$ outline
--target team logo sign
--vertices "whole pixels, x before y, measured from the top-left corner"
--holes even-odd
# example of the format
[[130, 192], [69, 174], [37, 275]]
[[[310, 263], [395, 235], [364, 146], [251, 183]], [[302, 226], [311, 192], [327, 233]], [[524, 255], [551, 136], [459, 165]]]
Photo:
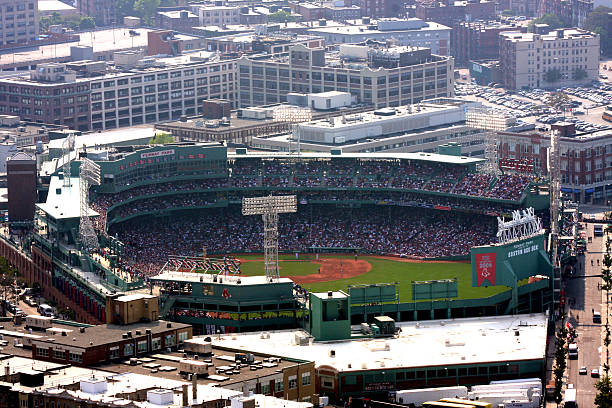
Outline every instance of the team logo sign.
[[228, 299], [232, 296], [231, 295], [226, 287], [225, 289], [224, 287], [222, 294], [223, 298]]
[[484, 253], [480, 254], [476, 254], [476, 261], [477, 283], [479, 287], [486, 281], [491, 285], [495, 285], [496, 253]]

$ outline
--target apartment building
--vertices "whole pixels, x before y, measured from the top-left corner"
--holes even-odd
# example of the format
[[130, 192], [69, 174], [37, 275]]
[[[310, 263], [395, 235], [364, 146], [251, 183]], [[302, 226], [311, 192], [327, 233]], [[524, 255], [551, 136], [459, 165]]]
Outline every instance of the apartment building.
[[451, 41], [451, 53], [457, 63], [466, 64], [471, 60], [495, 59], [499, 58], [499, 33], [506, 31], [516, 31], [519, 29], [513, 24], [501, 24], [495, 20], [491, 22], [462, 22], [455, 25], [452, 30]]
[[591, 0], [539, 0], [538, 7], [539, 15], [552, 14], [558, 17], [562, 22], [568, 26], [581, 27], [588, 16], [593, 10], [595, 2]]
[[0, 79], [0, 112], [20, 116], [22, 120], [65, 125], [82, 131], [111, 129], [119, 127], [177, 119], [182, 115], [194, 115], [201, 110], [201, 101], [208, 99], [222, 99], [235, 100], [235, 61], [210, 60], [210, 53], [195, 53], [177, 57], [159, 59], [149, 58], [140, 61], [134, 66], [127, 66], [108, 72], [103, 62], [84, 62], [69, 64], [43, 64], [26, 76]]
[[290, 48], [288, 55], [278, 56], [244, 56], [237, 60], [238, 92], [238, 107], [255, 106], [286, 101], [288, 92], [315, 93], [332, 91], [349, 92], [361, 103], [381, 107], [405, 105], [419, 102], [424, 99], [453, 96], [453, 58], [434, 55], [427, 48], [390, 47], [366, 45], [341, 45], [338, 52], [327, 52], [322, 48], [310, 48], [299, 44]]
[[241, 19], [240, 16], [241, 11], [240, 7], [234, 6], [200, 5], [192, 5], [192, 12], [198, 16], [200, 26], [218, 26], [235, 25], [240, 24]]
[[380, 19], [376, 21], [370, 21], [366, 18], [361, 20], [361, 24], [348, 25], [340, 27], [320, 27], [309, 29], [308, 33], [324, 37], [327, 44], [346, 44], [363, 42], [369, 39], [373, 40], [382, 41], [393, 38], [398, 45], [430, 48], [432, 53], [438, 55], [447, 55], [450, 42], [451, 31], [449, 27], [433, 22], [427, 22], [417, 18], [404, 19], [392, 18]]
[[193, 27], [199, 25], [199, 19], [197, 15], [186, 10], [172, 10], [168, 11], [156, 12], [156, 26], [162, 29], [173, 30], [181, 32], [191, 32]]
[[580, 29], [559, 29], [544, 35], [531, 33], [509, 32], [500, 33], [500, 60], [504, 84], [507, 89], [537, 88], [555, 88], [585, 84], [597, 79], [599, 71], [600, 41], [599, 35]]
[[8, 46], [28, 43], [33, 41], [39, 36], [39, 16], [37, 0], [0, 0], [0, 49]]

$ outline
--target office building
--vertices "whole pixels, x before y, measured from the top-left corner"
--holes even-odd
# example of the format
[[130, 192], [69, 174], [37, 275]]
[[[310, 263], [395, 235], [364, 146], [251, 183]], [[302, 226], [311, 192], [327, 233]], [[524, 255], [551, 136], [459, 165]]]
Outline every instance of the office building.
[[374, 21], [362, 20], [362, 24], [348, 25], [340, 27], [321, 27], [309, 29], [309, 33], [323, 37], [328, 44], [349, 44], [363, 42], [368, 40], [383, 41], [393, 39], [399, 46], [427, 47], [431, 49], [432, 54], [444, 56], [448, 54], [450, 39], [451, 29], [438, 23], [424, 21], [416, 18], [406, 19], [390, 18]]
[[238, 107], [255, 106], [286, 101], [288, 92], [313, 93], [333, 91], [349, 92], [356, 98], [356, 102], [381, 107], [405, 105], [427, 99], [453, 96], [453, 62], [452, 58], [433, 55], [429, 49], [423, 48], [374, 46], [372, 45], [344, 45], [340, 46], [338, 52], [328, 53], [322, 48], [309, 48], [303, 45], [296, 45], [290, 48], [289, 55], [283, 56], [260, 58], [255, 56], [244, 56], [237, 60], [237, 73], [239, 82]]
[[579, 29], [559, 29], [544, 35], [530, 33], [510, 32], [500, 33], [500, 62], [503, 72], [503, 79], [505, 87], [509, 89], [538, 88], [556, 88], [581, 85], [597, 79], [599, 74], [600, 39], [598, 34]]
[[39, 16], [37, 0], [0, 0], [0, 48], [3, 48], [30, 43], [37, 39], [39, 32]]
[[13, 223], [26, 222], [32, 222], [34, 211], [34, 205], [37, 199], [37, 181], [36, 159], [34, 156], [21, 152], [17, 152], [6, 160], [8, 193], [8, 199], [9, 221]]
[[451, 27], [462, 21], [489, 20], [496, 18], [496, 6], [495, 2], [483, 0], [474, 2], [466, 1], [462, 1], [454, 2], [450, 1], [440, 2], [420, 2], [416, 4], [415, 11], [415, 16], [425, 21], [433, 21]]
[[[194, 115], [201, 110], [201, 101], [212, 98], [235, 100], [235, 61], [210, 60], [211, 53], [195, 53], [177, 57], [158, 59], [150, 58], [141, 60], [133, 66], [127, 66], [117, 70], [107, 71], [104, 63], [88, 62], [69, 64], [43, 64], [39, 69], [23, 77], [0, 79], [0, 112], [19, 116], [24, 120], [65, 125], [78, 130], [98, 130], [178, 119], [182, 115]], [[7, 94], [3, 98], [2, 91]]]

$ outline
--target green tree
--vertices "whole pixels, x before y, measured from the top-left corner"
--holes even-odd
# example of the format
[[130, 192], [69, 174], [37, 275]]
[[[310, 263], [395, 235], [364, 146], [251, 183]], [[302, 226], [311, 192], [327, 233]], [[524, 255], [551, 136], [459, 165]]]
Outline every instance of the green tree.
[[79, 23], [79, 29], [83, 31], [88, 30], [94, 29], [96, 26], [94, 18], [88, 16], [84, 16]]
[[134, 6], [135, 0], [116, 0], [115, 5], [115, 9], [118, 20], [117, 23], [122, 23], [123, 17], [128, 16], [135, 16]]
[[566, 94], [562, 92], [555, 92], [550, 94], [546, 101], [546, 105], [555, 109], [560, 110], [564, 108], [567, 104], [571, 102], [571, 98]]
[[573, 79], [576, 80], [581, 80], [587, 77], [587, 71], [581, 68], [576, 68], [573, 73]]
[[[11, 266], [6, 258], [0, 256], [0, 295], [2, 296], [2, 300], [9, 300], [14, 299], [15, 295], [12, 289], [14, 283], [18, 277], [18, 273], [17, 269]], [[3, 306], [2, 309], [3, 313], [7, 312], [6, 311]]]
[[163, 144], [174, 143], [175, 141], [174, 137], [170, 134], [166, 132], [156, 132], [155, 136], [154, 137], [150, 139], [148, 143], [151, 145]]
[[155, 16], [156, 11], [160, 4], [160, 0], [137, 0], [134, 4], [134, 12], [143, 19], [144, 22], [148, 24], [152, 24]]
[[597, 382], [596, 381], [595, 387], [598, 391], [595, 397], [594, 403], [597, 408], [607, 408], [612, 407], [612, 388], [610, 378], [606, 375]]
[[501, 15], [507, 17], [514, 16], [515, 14], [513, 10], [508, 9], [501, 11]]
[[566, 24], [554, 14], [545, 14], [540, 17], [536, 19], [531, 20], [528, 25], [528, 32], [534, 32], [535, 26], [537, 24], [546, 24], [549, 26], [550, 30], [554, 30], [571, 24]]
[[285, 11], [281, 10], [277, 11], [268, 15], [268, 22], [278, 22], [280, 23], [298, 21], [299, 17]]
[[612, 13], [612, 8], [603, 6], [599, 6], [590, 13], [583, 25], [585, 29], [591, 31], [600, 35], [601, 50], [604, 55], [612, 55], [612, 34], [610, 20], [610, 13]]
[[562, 75], [559, 69], [555, 68], [552, 68], [547, 71], [544, 76], [544, 80], [547, 82], [552, 83], [557, 82], [561, 79]]
[[564, 322], [564, 318], [561, 319], [561, 324], [556, 334], [555, 345], [555, 359], [553, 372], [554, 380], [554, 399], [558, 405], [563, 400], [562, 392], [563, 380], [564, 374], [567, 364], [567, 359], [566, 361], [567, 353], [566, 342], [568, 331]]

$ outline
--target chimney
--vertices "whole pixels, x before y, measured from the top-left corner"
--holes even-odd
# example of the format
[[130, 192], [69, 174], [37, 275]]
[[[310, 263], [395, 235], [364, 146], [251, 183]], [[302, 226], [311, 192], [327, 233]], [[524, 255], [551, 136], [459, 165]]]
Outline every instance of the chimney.
[[192, 389], [193, 403], [195, 404], [197, 400], [197, 373], [193, 373], [192, 376]]
[[184, 407], [188, 407], [189, 406], [188, 397], [188, 384], [183, 384], [182, 389], [182, 404]]

